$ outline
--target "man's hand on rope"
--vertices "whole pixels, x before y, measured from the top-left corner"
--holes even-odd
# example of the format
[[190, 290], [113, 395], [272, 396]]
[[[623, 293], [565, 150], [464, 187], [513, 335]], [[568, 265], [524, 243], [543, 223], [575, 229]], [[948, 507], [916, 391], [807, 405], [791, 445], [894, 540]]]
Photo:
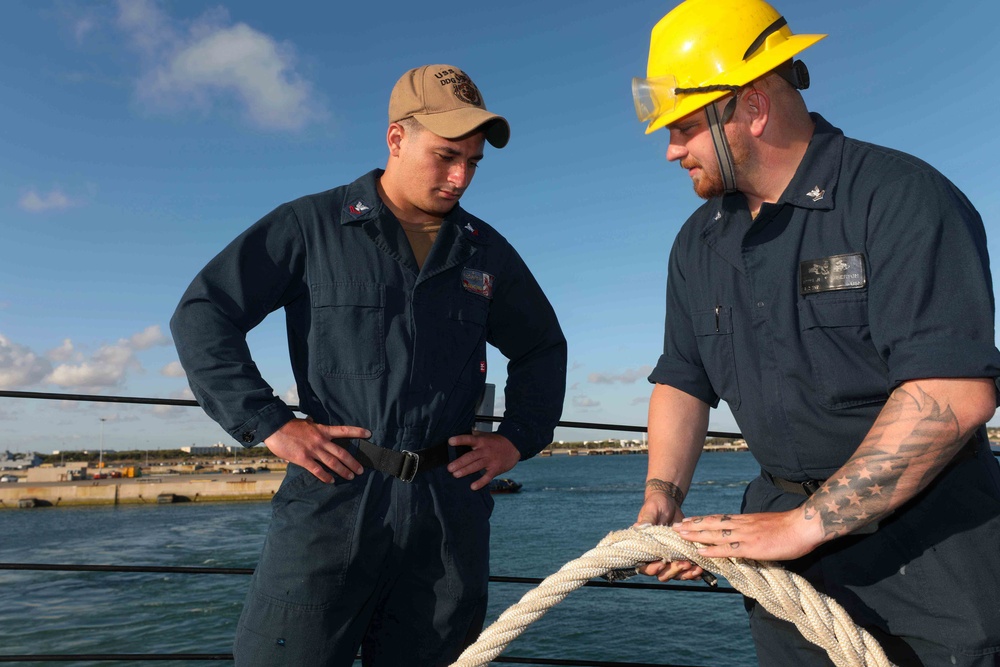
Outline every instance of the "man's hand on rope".
[[823, 529], [820, 521], [808, 521], [800, 507], [790, 511], [748, 514], [721, 514], [686, 518], [671, 526], [683, 539], [708, 545], [697, 551], [704, 556], [714, 558], [738, 557], [764, 561], [781, 561], [794, 559], [809, 553], [823, 542]]
[[[647, 487], [646, 499], [640, 511], [635, 526], [640, 527], [647, 525], [670, 525], [685, 518], [683, 513], [670, 494]], [[704, 573], [702, 568], [690, 562], [686, 561], [656, 561], [636, 568], [639, 573], [656, 577], [659, 581], [664, 582], [674, 579], [687, 580], [699, 579]]]
[[479, 472], [484, 473], [470, 485], [472, 490], [478, 490], [488, 485], [493, 478], [513, 468], [520, 460], [520, 451], [506, 438], [498, 434], [473, 430], [471, 435], [460, 435], [449, 438], [448, 443], [452, 446], [466, 446], [472, 449], [449, 464], [447, 468], [454, 477], [459, 478]]

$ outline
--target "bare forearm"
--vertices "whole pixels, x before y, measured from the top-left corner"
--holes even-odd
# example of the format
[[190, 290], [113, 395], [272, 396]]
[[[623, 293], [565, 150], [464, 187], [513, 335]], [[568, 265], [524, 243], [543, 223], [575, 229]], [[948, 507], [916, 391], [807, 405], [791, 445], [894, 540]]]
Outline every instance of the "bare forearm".
[[[681, 507], [690, 485], [694, 469], [703, 447], [707, 430], [709, 406], [698, 399], [667, 385], [657, 385], [654, 388], [650, 401], [648, 426], [649, 430], [648, 469], [644, 500], [637, 519], [637, 524], [671, 525], [683, 518]], [[675, 578], [688, 580], [700, 577], [703, 573], [701, 568], [686, 561], [651, 563], [639, 571], [665, 581]]]
[[708, 422], [709, 406], [698, 399], [667, 385], [655, 385], [650, 401], [649, 414], [649, 453], [647, 478], [652, 484], [647, 484], [647, 494], [653, 490], [662, 490], [669, 485], [673, 485], [682, 500], [689, 488], [694, 469], [704, 445]]
[[904, 383], [894, 391], [866, 437], [850, 460], [828, 480], [803, 506], [805, 520], [821, 522], [825, 541], [843, 535], [887, 515], [921, 491], [939, 474], [974, 431], [992, 415], [995, 402], [992, 380], [955, 379], [951, 380], [921, 380]]

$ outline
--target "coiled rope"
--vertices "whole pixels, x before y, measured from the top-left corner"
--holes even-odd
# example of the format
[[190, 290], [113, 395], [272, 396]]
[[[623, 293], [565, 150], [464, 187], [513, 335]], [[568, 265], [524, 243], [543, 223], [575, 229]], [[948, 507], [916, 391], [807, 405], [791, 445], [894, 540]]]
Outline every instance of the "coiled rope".
[[714, 574], [723, 576], [740, 592], [755, 599], [773, 615], [794, 624], [806, 639], [824, 649], [837, 667], [894, 667], [876, 640], [867, 632], [855, 624], [843, 608], [832, 598], [815, 590], [806, 580], [774, 563], [737, 558], [707, 558], [697, 553], [698, 544], [685, 540], [667, 526], [645, 526], [612, 532], [594, 548], [548, 577], [509, 608], [491, 625], [483, 631], [477, 641], [465, 650], [451, 667], [483, 667], [496, 657], [533, 622], [545, 614], [549, 609], [592, 578], [603, 576], [612, 570], [625, 569], [656, 560], [687, 560]]

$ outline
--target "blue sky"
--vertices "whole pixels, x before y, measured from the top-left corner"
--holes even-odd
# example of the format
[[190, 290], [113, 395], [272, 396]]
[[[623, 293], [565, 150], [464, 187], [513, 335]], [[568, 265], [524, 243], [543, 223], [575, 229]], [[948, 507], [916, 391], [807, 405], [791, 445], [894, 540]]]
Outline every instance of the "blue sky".
[[[649, 386], [644, 379], [661, 351], [666, 256], [677, 228], [699, 203], [681, 169], [665, 161], [666, 133], [645, 136], [631, 106], [630, 77], [644, 74], [650, 29], [675, 3], [647, 0], [491, 3], [437, 2], [431, 11], [397, 0], [362, 3], [264, 2], [47, 2], [6, 1], [0, 43], [0, 389], [190, 398], [169, 335], [167, 323], [180, 295], [196, 272], [234, 236], [281, 202], [342, 184], [385, 162], [386, 107], [391, 86], [404, 70], [425, 63], [446, 63], [464, 68], [480, 87], [489, 107], [509, 118], [513, 139], [503, 151], [489, 150], [462, 205], [500, 229], [518, 248], [553, 302], [569, 341], [571, 365], [563, 420], [644, 425]], [[776, 5], [795, 32], [831, 35], [802, 55], [813, 77], [806, 103], [851, 136], [909, 152], [935, 165], [968, 195], [985, 219], [992, 256], [1000, 256], [996, 115], [1000, 50], [996, 36], [1000, 8], [994, 0], [958, 0], [948, 3], [905, 0], [787, 1]], [[0, 451], [96, 448], [102, 433], [106, 448], [168, 448], [230, 440], [197, 409], [0, 399]], [[278, 395], [295, 397], [280, 313], [250, 334], [256, 360]], [[503, 359], [491, 353], [489, 381], [503, 386]], [[713, 411], [712, 429], [735, 429], [730, 413]], [[560, 430], [559, 439], [596, 438], [599, 434]]]

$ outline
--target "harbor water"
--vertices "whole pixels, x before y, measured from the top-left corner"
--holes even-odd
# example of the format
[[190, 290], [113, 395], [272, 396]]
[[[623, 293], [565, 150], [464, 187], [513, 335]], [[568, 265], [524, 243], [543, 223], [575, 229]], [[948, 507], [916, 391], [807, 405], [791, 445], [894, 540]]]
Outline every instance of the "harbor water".
[[[237, 575], [0, 571], [0, 654], [228, 653], [249, 577]], [[41, 508], [0, 512], [0, 562], [188, 566], [253, 568], [271, 515], [267, 502], [73, 508]], [[756, 664], [741, 596], [695, 592], [582, 588], [571, 594], [512, 642], [504, 654], [535, 658], [732, 667]], [[596, 545], [607, 533], [631, 526], [642, 500], [646, 457], [641, 455], [557, 456], [525, 461], [508, 474], [524, 486], [518, 494], [497, 495], [492, 524], [492, 575], [545, 578]], [[690, 514], [738, 511], [742, 491], [759, 470], [747, 452], [708, 452], [703, 455], [684, 509]], [[492, 583], [487, 625], [532, 587], [524, 584]], [[181, 665], [179, 661], [161, 661], [154, 664]], [[644, 576], [630, 581], [654, 582]]]

